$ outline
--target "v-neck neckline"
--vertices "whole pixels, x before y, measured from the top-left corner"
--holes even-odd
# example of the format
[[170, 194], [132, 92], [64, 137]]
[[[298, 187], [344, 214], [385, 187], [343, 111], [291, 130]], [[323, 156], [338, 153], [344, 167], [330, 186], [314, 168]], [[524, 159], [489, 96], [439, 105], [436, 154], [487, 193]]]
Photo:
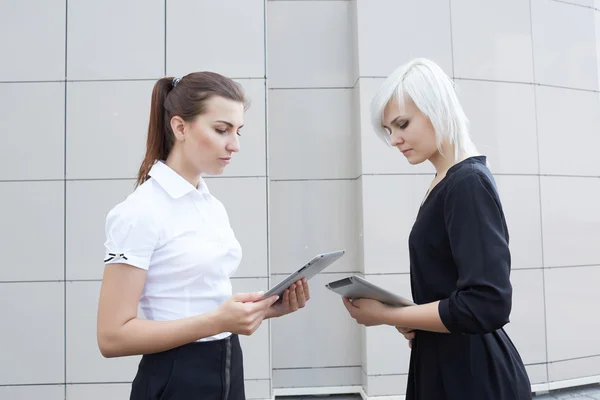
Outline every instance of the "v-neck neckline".
[[[419, 213], [423, 207], [431, 197], [433, 193], [448, 177], [450, 173], [457, 168], [462, 164], [467, 162], [470, 164], [478, 161], [485, 162], [485, 156], [481, 155], [477, 155], [479, 156], [474, 156], [468, 157], [461, 161], [451, 166], [446, 172], [445, 176], [431, 188], [427, 191], [425, 196], [419, 208]], [[434, 181], [438, 174], [437, 172], [434, 177]]]
[[[419, 209], [422, 209], [438, 186], [446, 179], [448, 171], [447, 171], [445, 176], [441, 179], [432, 187], [428, 189], [420, 206]], [[437, 177], [437, 172], [434, 177], [434, 181]]]

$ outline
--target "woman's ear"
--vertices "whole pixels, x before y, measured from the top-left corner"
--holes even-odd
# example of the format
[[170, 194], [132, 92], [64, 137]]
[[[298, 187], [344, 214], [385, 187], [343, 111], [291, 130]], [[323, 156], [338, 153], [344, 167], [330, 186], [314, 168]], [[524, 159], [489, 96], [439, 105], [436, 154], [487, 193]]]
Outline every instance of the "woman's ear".
[[185, 139], [185, 122], [182, 118], [178, 116], [175, 116], [171, 118], [170, 122], [171, 128], [177, 141], [184, 141]]

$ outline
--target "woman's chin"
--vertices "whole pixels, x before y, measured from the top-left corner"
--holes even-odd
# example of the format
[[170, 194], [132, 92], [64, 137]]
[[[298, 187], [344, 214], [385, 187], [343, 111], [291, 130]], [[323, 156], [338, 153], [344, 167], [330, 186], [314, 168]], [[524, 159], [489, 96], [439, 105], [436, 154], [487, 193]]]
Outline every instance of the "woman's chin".
[[422, 157], [410, 156], [406, 158], [410, 165], [417, 165], [422, 163], [427, 160], [423, 158]]
[[225, 170], [225, 167], [217, 167], [212, 169], [203, 171], [202, 175], [215, 176], [219, 176], [223, 174]]

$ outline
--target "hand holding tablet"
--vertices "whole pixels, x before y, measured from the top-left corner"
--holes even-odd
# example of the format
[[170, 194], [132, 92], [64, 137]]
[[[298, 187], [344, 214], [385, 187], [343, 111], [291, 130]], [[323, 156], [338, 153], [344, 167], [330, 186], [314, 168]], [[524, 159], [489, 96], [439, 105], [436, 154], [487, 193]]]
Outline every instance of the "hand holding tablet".
[[277, 295], [281, 298], [283, 293], [295, 282], [303, 278], [309, 280], [339, 259], [345, 254], [344, 249], [332, 252], [320, 254], [316, 256], [299, 269], [288, 276], [264, 294], [263, 299], [276, 295]]
[[353, 275], [330, 283], [326, 285], [328, 289], [338, 294], [351, 300], [362, 298], [373, 299], [387, 305], [398, 307], [410, 306], [415, 305], [415, 303], [403, 297], [388, 291], [364, 279], [357, 275]]
[[[330, 290], [338, 294], [351, 300], [362, 298], [366, 298], [376, 300], [384, 304], [397, 307], [411, 306], [416, 304], [410, 300], [382, 288], [357, 275], [352, 276], [328, 283], [326, 287]], [[291, 285], [300, 280], [304, 279], [309, 280], [321, 272], [340, 258], [345, 254], [345, 250], [339, 250], [326, 253], [318, 254], [300, 268], [289, 275], [265, 293], [261, 300], [276, 295], [280, 297], [280, 301], [283, 294]]]

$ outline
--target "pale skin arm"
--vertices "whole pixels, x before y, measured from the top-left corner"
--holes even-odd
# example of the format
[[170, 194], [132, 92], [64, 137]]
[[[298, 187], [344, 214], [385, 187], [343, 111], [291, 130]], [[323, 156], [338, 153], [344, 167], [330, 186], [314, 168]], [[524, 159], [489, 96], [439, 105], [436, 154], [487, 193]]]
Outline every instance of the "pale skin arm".
[[164, 351], [207, 337], [223, 332], [229, 332], [250, 335], [257, 329], [272, 304], [277, 300], [276, 296], [261, 301], [253, 302], [261, 297], [263, 293], [247, 293], [235, 295], [215, 310], [202, 315], [171, 321], [152, 321], [137, 318], [137, 307], [147, 274], [145, 270], [123, 264], [109, 264], [105, 269], [99, 300], [97, 323], [97, 339], [101, 353], [106, 357], [114, 357], [153, 353]]
[[387, 306], [375, 300], [367, 299], [359, 299], [352, 301], [343, 297], [343, 302], [350, 315], [360, 324], [367, 326], [372, 326], [385, 324], [397, 327], [398, 331], [404, 335], [409, 342], [410, 346], [414, 337], [414, 330], [428, 331], [442, 333], [450, 333], [442, 321], [438, 309], [439, 301], [426, 304], [406, 307], [393, 307]]
[[384, 320], [386, 324], [399, 327], [405, 327], [413, 330], [417, 330], [444, 333], [450, 333], [442, 321], [438, 309], [439, 301], [421, 305], [399, 308], [387, 307], [384, 314]]
[[105, 269], [99, 300], [97, 326], [97, 339], [101, 353], [106, 357], [116, 357], [161, 352], [207, 337], [223, 332], [231, 332], [250, 336], [260, 325], [263, 319], [283, 316], [304, 307], [310, 296], [307, 281], [297, 282], [284, 293], [282, 301], [276, 304], [277, 296], [258, 301], [262, 296], [262, 292], [235, 294], [218, 308], [205, 314], [173, 321], [152, 321], [137, 318], [137, 307], [145, 282], [147, 271], [124, 264], [110, 264]]

